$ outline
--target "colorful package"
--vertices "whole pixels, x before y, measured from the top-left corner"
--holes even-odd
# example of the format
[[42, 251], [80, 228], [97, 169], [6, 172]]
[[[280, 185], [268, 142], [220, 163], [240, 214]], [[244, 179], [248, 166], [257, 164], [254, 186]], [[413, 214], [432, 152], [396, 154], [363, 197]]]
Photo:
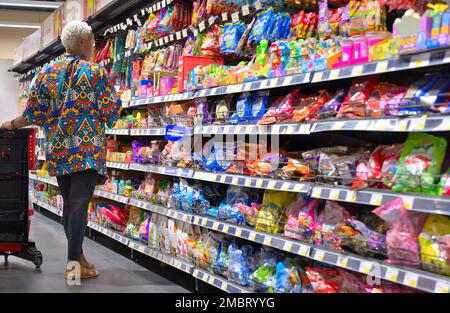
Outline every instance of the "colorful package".
[[419, 243], [417, 238], [418, 234], [424, 223], [426, 218], [426, 214], [409, 211], [406, 209], [402, 198], [397, 198], [373, 211], [373, 213], [377, 215], [385, 221], [389, 226], [386, 237], [388, 248], [388, 263], [397, 264], [415, 267], [420, 267], [420, 250]]
[[301, 293], [302, 289], [302, 282], [298, 273], [297, 267], [296, 260], [287, 257], [284, 261], [278, 261], [276, 268], [276, 293]]
[[320, 211], [318, 215], [316, 224], [315, 233], [316, 244], [321, 246], [328, 247], [338, 250], [340, 242], [339, 238], [333, 235], [333, 231], [337, 224], [344, 222], [346, 219], [350, 218], [351, 214], [343, 207], [334, 201], [327, 200], [324, 208]]
[[367, 79], [367, 78], [354, 81], [337, 115], [337, 118], [345, 118], [366, 117], [366, 112], [365, 105], [368, 100], [371, 93], [375, 85], [377, 78], [373, 77], [374, 78]]
[[253, 247], [249, 245], [243, 245], [240, 247], [235, 243], [229, 244], [228, 253], [228, 261], [229, 277], [230, 281], [234, 282], [245, 287], [248, 283], [249, 275], [249, 257], [253, 252]]
[[446, 173], [442, 176], [440, 181], [438, 195], [449, 196], [450, 196], [450, 168], [449, 168]]
[[274, 293], [276, 289], [276, 276], [277, 256], [270, 251], [263, 251], [260, 258], [261, 258], [259, 267], [251, 274], [251, 279], [252, 287], [257, 291], [270, 293]]
[[238, 45], [241, 38], [246, 29], [246, 25], [243, 23], [238, 23], [236, 24], [227, 24], [224, 26], [224, 30], [222, 42], [220, 50], [222, 54], [227, 55], [236, 55]]
[[418, 238], [420, 244], [420, 248], [422, 267], [426, 270], [450, 276], [450, 240], [447, 239], [450, 237], [450, 220], [448, 216], [434, 214], [430, 214]]
[[397, 172], [398, 179], [396, 184], [392, 188], [393, 190], [407, 192], [422, 192], [430, 194], [436, 194], [437, 188], [435, 184], [437, 175], [440, 174], [441, 169], [447, 146], [447, 142], [445, 138], [435, 136], [423, 133], [410, 133], [404, 147]]
[[263, 199], [262, 208], [258, 215], [257, 221], [255, 227], [256, 230], [260, 230], [273, 233], [278, 233], [280, 229], [280, 223], [281, 219], [284, 219], [284, 212], [289, 204], [294, 201], [295, 201], [296, 197], [295, 193], [292, 193], [281, 191], [266, 190]]

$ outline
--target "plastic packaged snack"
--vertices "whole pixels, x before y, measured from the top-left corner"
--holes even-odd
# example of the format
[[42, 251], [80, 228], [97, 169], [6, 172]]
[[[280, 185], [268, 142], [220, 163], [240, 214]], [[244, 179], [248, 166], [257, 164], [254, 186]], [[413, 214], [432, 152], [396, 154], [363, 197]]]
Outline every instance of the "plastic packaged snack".
[[280, 229], [280, 223], [281, 219], [284, 219], [284, 212], [289, 204], [296, 199], [295, 193], [291, 193], [282, 191], [278, 191], [266, 190], [263, 199], [262, 208], [259, 212], [255, 227], [256, 230], [260, 230], [273, 233], [278, 233]]
[[339, 111], [340, 108], [347, 94], [347, 90], [345, 89], [338, 89], [340, 90], [336, 91], [332, 98], [330, 99], [324, 104], [320, 108], [318, 115], [319, 118], [322, 119], [334, 117]]
[[422, 192], [430, 194], [436, 194], [437, 189], [436, 182], [436, 178], [440, 173], [447, 146], [447, 142], [444, 138], [422, 133], [410, 133], [402, 151], [397, 172], [398, 179], [396, 184], [392, 188], [393, 190], [407, 192]]
[[286, 259], [277, 263], [276, 270], [276, 293], [301, 293], [302, 289], [302, 282], [298, 273], [297, 265], [297, 261], [290, 258], [286, 258]]
[[253, 121], [257, 121], [265, 114], [267, 106], [268, 106], [269, 98], [269, 91], [258, 91], [252, 100], [251, 107], [251, 116], [250, 120]]
[[323, 209], [319, 212], [316, 223], [315, 227], [315, 234], [316, 244], [319, 245], [332, 248], [336, 250], [340, 250], [338, 248], [340, 241], [333, 233], [334, 228], [340, 223], [344, 222], [346, 219], [350, 218], [351, 214], [343, 207], [334, 201], [327, 200]]
[[440, 181], [438, 195], [449, 196], [450, 196], [450, 168], [449, 168], [446, 173], [442, 176]]
[[345, 118], [366, 117], [366, 111], [365, 106], [374, 87], [376, 82], [377, 78], [373, 77], [369, 79], [366, 78], [354, 81], [342, 105], [341, 106], [337, 115], [337, 118]]
[[389, 263], [416, 267], [420, 267], [420, 247], [417, 237], [420, 230], [424, 224], [426, 218], [426, 214], [409, 211], [406, 209], [402, 198], [397, 198], [373, 211], [373, 213], [377, 215], [390, 225], [386, 235], [388, 258]]
[[276, 276], [277, 256], [270, 251], [262, 251], [260, 259], [261, 257], [260, 263], [258, 267], [251, 275], [252, 287], [258, 291], [270, 293], [274, 293], [276, 289]]
[[253, 97], [248, 93], [242, 93], [237, 100], [236, 107], [236, 112], [229, 118], [229, 122], [234, 124], [238, 123], [242, 123], [248, 121], [252, 118], [252, 99]]
[[450, 260], [449, 256], [450, 248], [450, 240], [447, 239], [450, 237], [450, 220], [448, 216], [434, 214], [430, 214], [418, 238], [420, 244], [420, 248], [422, 267], [426, 270], [450, 276]]
[[333, 280], [340, 275], [337, 270], [320, 267], [313, 267], [307, 266], [305, 268], [308, 278], [310, 281], [314, 291], [314, 293], [339, 293], [339, 284]]
[[230, 281], [234, 282], [245, 287], [248, 283], [249, 275], [249, 257], [253, 252], [253, 247], [249, 245], [243, 245], [240, 247], [235, 243], [229, 244], [228, 253], [228, 259], [229, 277]]
[[239, 23], [235, 24], [225, 24], [224, 29], [223, 37], [220, 50], [222, 54], [227, 55], [233, 55], [237, 54], [237, 48], [240, 40], [246, 29], [246, 25], [243, 23]]

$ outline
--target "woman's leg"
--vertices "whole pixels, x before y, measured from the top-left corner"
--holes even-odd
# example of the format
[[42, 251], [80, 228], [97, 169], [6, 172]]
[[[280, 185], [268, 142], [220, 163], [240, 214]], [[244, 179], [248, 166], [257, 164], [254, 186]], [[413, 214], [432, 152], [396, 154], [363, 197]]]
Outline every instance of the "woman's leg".
[[98, 174], [94, 169], [71, 174], [70, 189], [68, 200], [68, 204], [69, 212], [67, 230], [68, 228], [68, 257], [69, 261], [79, 261], [82, 253], [82, 247], [88, 220], [88, 205], [91, 200], [97, 182]]
[[68, 231], [69, 209], [69, 200], [71, 175], [69, 173], [68, 175], [58, 176], [57, 179], [58, 185], [60, 189], [61, 194], [63, 198], [63, 214], [62, 221], [64, 229], [67, 239], [69, 238], [68, 235]]

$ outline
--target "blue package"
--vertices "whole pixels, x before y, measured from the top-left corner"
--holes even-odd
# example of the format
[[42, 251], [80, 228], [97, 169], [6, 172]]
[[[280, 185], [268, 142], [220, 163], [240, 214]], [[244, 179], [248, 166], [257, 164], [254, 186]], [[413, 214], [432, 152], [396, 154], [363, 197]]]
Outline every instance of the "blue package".
[[208, 200], [205, 198], [201, 184], [196, 184], [194, 185], [192, 199], [193, 197], [193, 212], [196, 214], [200, 215], [204, 215], [207, 209], [210, 205]]
[[182, 210], [191, 213], [193, 213], [193, 189], [186, 180], [182, 179], [180, 179], [180, 184], [181, 202], [181, 206]]
[[267, 106], [268, 108], [269, 96], [269, 91], [265, 90], [267, 91], [263, 91], [257, 92], [257, 93], [253, 98], [252, 104], [251, 107], [251, 120], [254, 121], [258, 121], [266, 112]]
[[302, 289], [301, 279], [300, 278], [297, 270], [297, 266], [295, 264], [292, 259], [287, 258], [283, 261], [278, 261], [276, 268], [276, 293], [301, 293]]
[[258, 14], [257, 18], [249, 36], [249, 43], [254, 45], [258, 45], [262, 39], [268, 38], [267, 34], [272, 22], [274, 14], [273, 8], [269, 8], [269, 9], [263, 12]]
[[177, 210], [182, 210], [181, 203], [181, 199], [180, 182], [178, 181], [174, 181], [172, 189], [172, 200], [170, 203], [170, 207]]
[[236, 50], [240, 40], [246, 28], [246, 25], [242, 23], [237, 23], [239, 24], [228, 24], [224, 26], [224, 31], [223, 38], [221, 46], [221, 53], [225, 55], [232, 55], [236, 54]]
[[219, 206], [219, 218], [223, 220], [231, 221], [237, 224], [244, 224], [244, 216], [236, 205], [236, 204], [240, 203], [247, 206], [249, 205], [249, 197], [241, 187], [235, 186], [230, 186], [227, 191], [226, 197], [222, 200]]
[[215, 273], [219, 275], [224, 277], [228, 277], [228, 250], [231, 243], [228, 240], [224, 239], [220, 241], [216, 262], [214, 268]]
[[249, 273], [248, 261], [248, 257], [253, 253], [253, 247], [248, 245], [244, 245], [239, 248], [236, 243], [229, 244], [228, 255], [228, 259], [229, 279], [234, 282], [240, 285], [244, 286], [248, 285]]

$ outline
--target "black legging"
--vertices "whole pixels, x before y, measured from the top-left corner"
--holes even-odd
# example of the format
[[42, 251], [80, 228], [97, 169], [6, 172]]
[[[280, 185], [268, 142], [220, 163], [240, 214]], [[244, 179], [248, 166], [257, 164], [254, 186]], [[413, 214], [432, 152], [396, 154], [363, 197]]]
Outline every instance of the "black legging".
[[93, 195], [98, 178], [98, 174], [96, 170], [87, 170], [84, 171], [57, 177], [58, 184], [60, 188], [64, 203], [63, 210], [63, 225], [68, 241], [68, 261], [79, 261], [81, 255], [84, 236], [88, 221], [88, 205]]

